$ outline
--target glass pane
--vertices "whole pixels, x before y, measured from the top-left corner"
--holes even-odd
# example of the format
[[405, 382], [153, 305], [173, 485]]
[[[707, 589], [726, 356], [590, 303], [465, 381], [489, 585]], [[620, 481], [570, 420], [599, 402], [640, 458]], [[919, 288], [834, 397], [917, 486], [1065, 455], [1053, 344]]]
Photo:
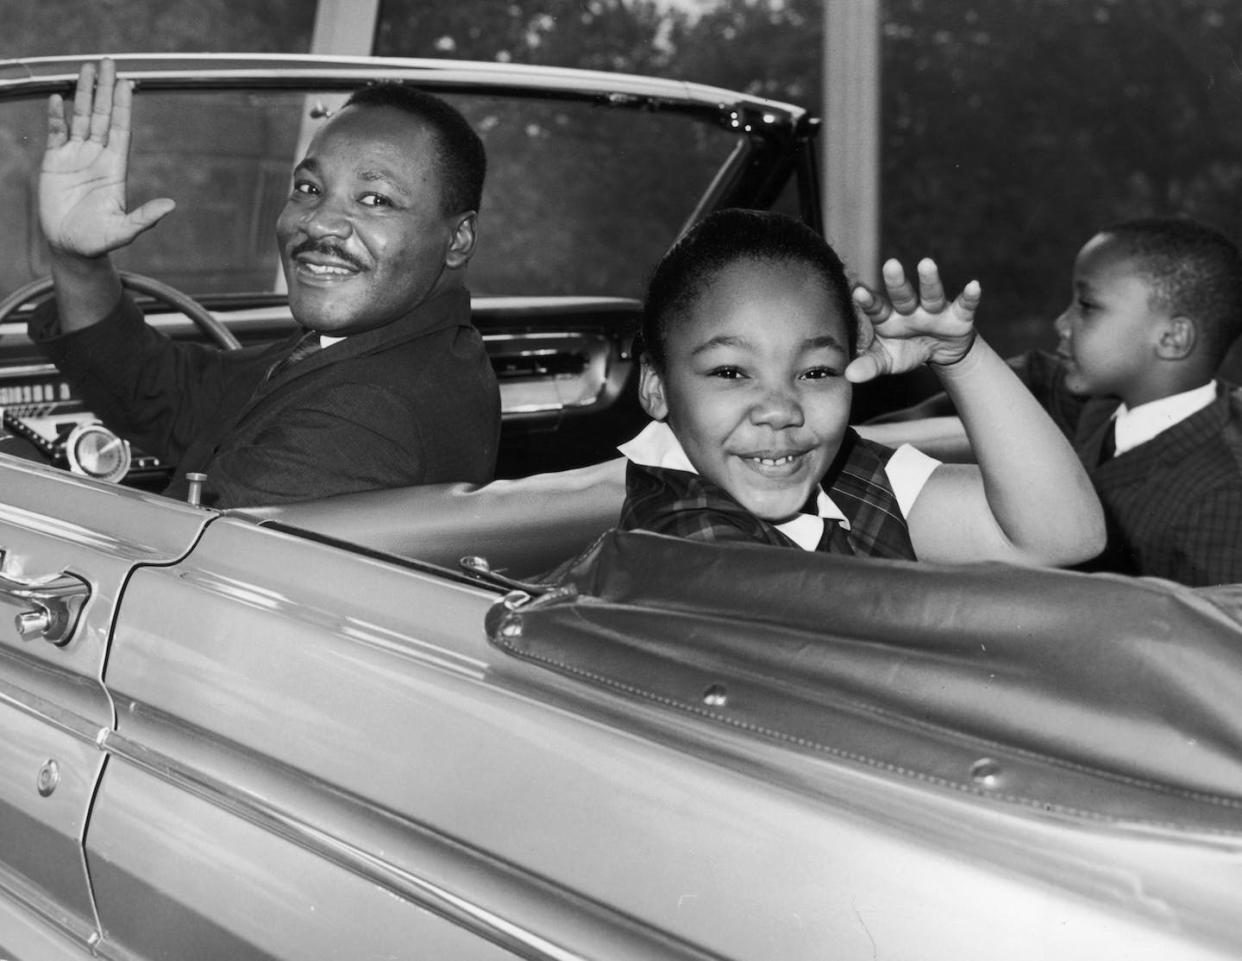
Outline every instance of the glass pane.
[[[204, 295], [241, 291], [270, 293], [277, 289], [279, 266], [273, 232], [276, 217], [285, 199], [305, 99], [299, 94], [261, 94], [214, 92], [207, 94], [163, 94], [138, 98], [134, 111], [129, 188], [131, 206], [165, 195], [177, 200], [176, 210], [114, 258], [119, 268], [155, 277], [191, 294]], [[45, 138], [46, 108], [41, 100], [0, 104], [0, 136], [5, 162], [0, 169], [0, 192], [11, 228], [0, 236], [0, 287], [4, 294], [49, 270], [37, 220], [37, 176]]]
[[[449, 97], [482, 135], [489, 155], [489, 173], [480, 220], [480, 248], [471, 267], [471, 290], [478, 295], [566, 294], [640, 296], [647, 274], [678, 233], [736, 144], [736, 134], [683, 116], [609, 108], [574, 102], [457, 95]], [[139, 94], [135, 101], [129, 197], [132, 204], [167, 195], [177, 201], [177, 210], [115, 258], [120, 268], [156, 277], [191, 294], [272, 293], [282, 289], [273, 226], [287, 194], [291, 172], [305, 138], [322, 122], [308, 115], [321, 98], [298, 92], [215, 92]], [[45, 108], [42, 100], [0, 104], [0, 192], [10, 229], [0, 239], [0, 295], [49, 271], [37, 223], [35, 187], [45, 136]]]
[[564, 294], [640, 296], [648, 272], [674, 240], [736, 143], [735, 135], [680, 116], [603, 108], [575, 102], [551, 103], [505, 99], [452, 99], [483, 136], [489, 156], [489, 172], [480, 219], [481, 246], [471, 266], [471, 289], [477, 294]]

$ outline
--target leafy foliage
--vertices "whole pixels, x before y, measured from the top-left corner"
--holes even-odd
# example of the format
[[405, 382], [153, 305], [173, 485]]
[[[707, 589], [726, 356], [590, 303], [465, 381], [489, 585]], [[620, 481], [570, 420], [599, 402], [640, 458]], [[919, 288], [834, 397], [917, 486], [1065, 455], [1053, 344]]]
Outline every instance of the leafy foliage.
[[1153, 214], [1186, 214], [1210, 222], [1236, 237], [1241, 229], [1237, 192], [1242, 175], [1242, 145], [1230, 118], [1242, 99], [1242, 75], [1235, 61], [1242, 38], [1242, 8], [1233, 3], [1183, 0], [1023, 0], [978, 0], [950, 5], [919, 0], [887, 0], [884, 31], [884, 236], [891, 251], [908, 258], [926, 250], [957, 270], [972, 270], [983, 281], [990, 308], [984, 320], [1004, 327], [1014, 346], [1029, 342], [1068, 299], [1070, 269], [1075, 251], [1099, 228], [1118, 219]]
[[5, 26], [0, 39], [0, 57], [70, 56], [84, 54], [152, 52], [304, 52], [309, 49], [315, 6], [302, 0], [264, 0], [260, 3], [239, 3], [234, 0], [88, 0], [0, 0], [0, 22]]
[[[1123, 217], [1180, 212], [1213, 223], [1237, 238], [1242, 232], [1242, 126], [1232, 122], [1242, 106], [1242, 5], [1233, 0], [882, 0], [882, 249], [907, 261], [927, 252], [940, 260], [951, 284], [978, 276], [985, 288], [982, 322], [1002, 351], [1050, 340], [1049, 323], [1068, 295], [1069, 269], [1076, 249], [1100, 226]], [[383, 0], [375, 53], [507, 61], [647, 73], [737, 88], [819, 109], [822, 102], [823, 0]], [[27, 56], [105, 51], [306, 50], [315, 6], [300, 0], [41, 0], [0, 0], [0, 56]]]

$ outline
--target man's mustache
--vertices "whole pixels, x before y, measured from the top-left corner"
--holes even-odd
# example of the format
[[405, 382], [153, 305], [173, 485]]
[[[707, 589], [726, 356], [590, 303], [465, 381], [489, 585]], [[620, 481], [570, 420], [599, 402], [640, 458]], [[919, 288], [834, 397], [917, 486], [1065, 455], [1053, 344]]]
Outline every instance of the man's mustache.
[[290, 258], [294, 259], [305, 254], [312, 253], [336, 259], [359, 271], [367, 269], [355, 257], [336, 244], [309, 239], [296, 245], [290, 252]]

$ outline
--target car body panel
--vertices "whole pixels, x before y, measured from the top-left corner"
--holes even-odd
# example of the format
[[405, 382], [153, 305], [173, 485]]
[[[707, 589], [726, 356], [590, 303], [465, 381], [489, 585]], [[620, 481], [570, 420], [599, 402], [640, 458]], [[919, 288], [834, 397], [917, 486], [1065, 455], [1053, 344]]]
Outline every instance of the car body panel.
[[[463, 957], [811, 957], [1036, 958], [1135, 957], [1226, 958], [1242, 940], [1231, 893], [1242, 880], [1238, 833], [1132, 827], [961, 790], [914, 772], [821, 751], [626, 690], [626, 672], [603, 656], [597, 668], [620, 683], [601, 685], [504, 652], [488, 641], [513, 605], [534, 626], [541, 615], [489, 584], [443, 568], [364, 552], [235, 517], [202, 512], [207, 527], [185, 560], [134, 569], [120, 603], [104, 676], [117, 718], [96, 740], [107, 760], [83, 843], [100, 925], [79, 931], [82, 946], [116, 958], [172, 958], [184, 944], [234, 957], [316, 957], [357, 948], [420, 957], [428, 948]], [[0, 904], [31, 922], [32, 910], [10, 886]], [[884, 584], [888, 570], [863, 563], [858, 587]]]
[[[613, 908], [592, 905], [573, 887], [558, 888], [555, 877], [518, 869], [491, 835], [511, 833], [523, 816], [504, 817], [482, 778], [463, 778], [461, 758], [471, 756], [471, 768], [503, 774], [526, 752], [535, 771], [552, 767], [549, 746], [527, 747], [525, 739], [538, 737], [525, 713], [547, 709], [492, 692], [485, 682], [487, 647], [482, 618], [497, 595], [461, 580], [341, 551], [237, 521], [213, 523], [188, 564], [136, 573], [127, 594], [106, 680], [118, 703], [119, 724], [85, 849], [97, 883], [102, 928], [121, 946], [155, 956], [184, 931], [221, 924], [236, 936], [240, 953], [303, 958], [311, 947], [358, 941], [326, 905], [354, 901], [357, 911], [376, 911], [378, 957], [395, 944], [420, 943], [430, 923], [443, 914], [490, 943], [515, 943], [525, 956], [559, 956], [540, 945], [577, 937], [614, 942], [631, 955], [693, 957], [697, 952], [661, 948], [662, 935], [640, 932]], [[128, 878], [143, 879], [158, 891], [134, 899]], [[542, 932], [511, 917], [521, 908], [542, 921]], [[150, 921], [152, 899], [170, 921], [162, 931]], [[288, 878], [307, 884], [305, 898], [288, 898]], [[342, 560], [359, 576], [337, 577]], [[500, 738], [497, 732], [526, 729], [524, 736]], [[178, 831], [165, 827], [172, 804]], [[252, 838], [255, 823], [265, 829], [267, 839]], [[384, 895], [368, 908], [368, 893]], [[254, 590], [260, 569], [267, 584]]]
[[[1016, 878], [1052, 883], [1068, 900], [1051, 911], [1068, 916], [1088, 903], [1118, 915], [1117, 944], [1147, 926], [1188, 942], [1231, 954], [1242, 941], [1234, 894], [1242, 883], [1242, 719], [1231, 692], [1242, 683], [1238, 588], [1191, 590], [1158, 580], [1076, 574], [995, 564], [947, 566], [871, 561], [742, 546], [723, 549], [654, 535], [609, 533], [547, 597], [489, 615], [493, 642], [529, 662], [604, 691], [710, 721], [773, 745], [755, 769], [756, 778], [843, 802], [851, 789], [817, 780], [814, 759], [912, 786], [922, 795], [920, 814], [899, 806], [893, 784], [857, 806], [891, 828], [915, 828], [932, 852]], [[935, 872], [959, 873], [961, 865], [943, 864], [913, 883], [935, 887]], [[990, 901], [1010, 931], [1021, 912]], [[983, 898], [998, 899], [1001, 888], [966, 880]], [[907, 880], [914, 851], [894, 853]], [[1075, 956], [1084, 946], [1067, 943], [1056, 957]], [[910, 900], [923, 905], [928, 889]]]
[[[242, 956], [306, 957], [350, 931], [331, 905], [352, 901], [379, 953], [399, 943], [437, 944], [434, 919], [446, 918], [487, 941], [533, 957], [820, 957], [827, 945], [844, 958], [872, 956], [1071, 958], [1106, 957], [1124, 943], [1134, 958], [1217, 958], [1239, 929], [1223, 912], [1222, 895], [1242, 879], [1242, 849], [1235, 835], [1166, 835], [946, 789], [933, 780], [771, 741], [756, 733], [564, 676], [497, 652], [483, 629], [487, 612], [505, 610], [497, 592], [444, 571], [369, 557], [226, 517], [213, 523], [192, 556], [176, 566], [137, 571], [125, 597], [106, 679], [118, 705], [118, 723], [86, 844], [107, 943], [159, 958], [187, 931]], [[598, 670], [626, 677], [602, 656]], [[1195, 903], [1216, 906], [1194, 918]]]
[[[185, 505], [133, 491], [110, 490], [61, 471], [6, 459], [0, 509], [0, 697], [0, 716], [6, 736], [0, 743], [0, 852], [7, 891], [50, 916], [75, 938], [89, 937], [95, 926], [90, 890], [80, 847], [88, 810], [104, 761], [96, 740], [113, 725], [113, 708], [102, 679], [115, 605], [131, 572], [140, 565], [168, 563], [189, 552], [208, 518]], [[38, 634], [19, 636], [15, 623], [18, 616], [47, 609], [40, 599], [56, 577], [69, 578], [87, 595], [70, 633], [53, 644]]]

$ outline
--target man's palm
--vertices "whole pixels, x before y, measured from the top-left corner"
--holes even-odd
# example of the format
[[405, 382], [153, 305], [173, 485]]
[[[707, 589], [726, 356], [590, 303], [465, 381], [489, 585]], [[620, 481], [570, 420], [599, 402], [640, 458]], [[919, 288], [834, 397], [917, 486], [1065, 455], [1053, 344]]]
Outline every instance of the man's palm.
[[40, 219], [48, 243], [56, 249], [83, 256], [99, 256], [132, 240], [136, 233], [129, 224], [126, 210], [125, 157], [119, 158], [105, 146], [92, 141], [71, 140], [57, 148], [50, 148], [45, 155], [40, 178]]
[[153, 200], [133, 211], [127, 211], [126, 183], [128, 164], [131, 87], [124, 81], [117, 83], [112, 63], [106, 60], [98, 73], [98, 85], [93, 70], [83, 70], [71, 110], [57, 94], [49, 99], [47, 148], [42, 163], [39, 190], [40, 223], [49, 245], [57, 252], [86, 257], [98, 257], [127, 244], [169, 212], [175, 205], [168, 199]]

